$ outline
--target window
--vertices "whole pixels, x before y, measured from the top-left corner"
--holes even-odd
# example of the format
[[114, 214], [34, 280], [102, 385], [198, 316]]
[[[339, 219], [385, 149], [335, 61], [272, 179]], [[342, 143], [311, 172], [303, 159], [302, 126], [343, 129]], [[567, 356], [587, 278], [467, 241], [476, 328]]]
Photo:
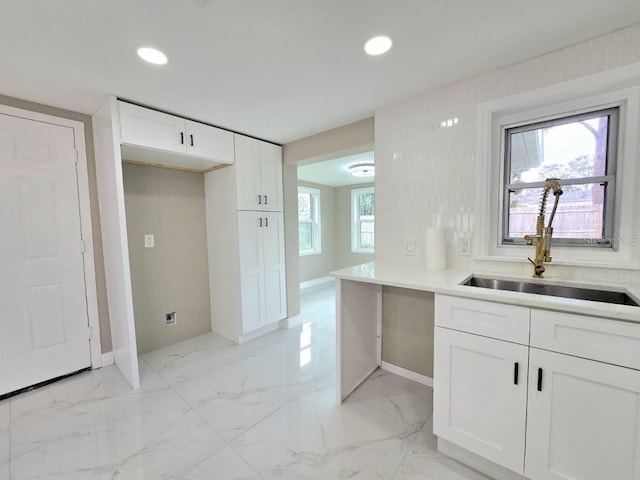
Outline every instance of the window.
[[305, 255], [321, 253], [320, 213], [320, 189], [299, 186], [298, 189], [298, 210], [299, 232], [299, 251], [300, 255]]
[[[524, 244], [523, 235], [535, 233], [542, 188], [547, 178], [558, 178], [563, 190], [553, 224], [553, 244], [568, 246], [595, 246], [612, 247], [616, 176], [616, 157], [619, 108], [615, 108], [562, 117], [546, 121], [505, 128], [502, 236], [502, 244]], [[555, 198], [551, 193], [548, 198], [546, 222], [548, 226], [549, 216]]]
[[356, 253], [374, 253], [374, 244], [375, 196], [373, 187], [365, 188], [353, 189], [351, 193], [352, 215], [352, 251]]

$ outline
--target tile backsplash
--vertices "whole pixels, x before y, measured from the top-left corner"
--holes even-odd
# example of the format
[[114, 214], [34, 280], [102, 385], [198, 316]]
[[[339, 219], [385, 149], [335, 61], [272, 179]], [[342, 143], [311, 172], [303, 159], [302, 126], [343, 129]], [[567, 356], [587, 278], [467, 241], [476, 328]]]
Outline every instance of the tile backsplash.
[[[432, 226], [445, 227], [447, 231], [448, 267], [507, 274], [530, 275], [531, 266], [525, 259], [513, 261], [480, 259], [456, 254], [456, 244], [461, 239], [470, 239], [473, 247], [478, 238], [478, 219], [480, 211], [476, 197], [481, 179], [477, 176], [478, 112], [480, 104], [630, 64], [640, 62], [640, 26], [635, 26], [423, 94], [375, 112], [376, 170], [376, 261], [421, 265], [425, 260], [425, 229]], [[585, 280], [640, 283], [640, 270], [559, 265], [551, 263], [548, 269], [548, 275]], [[415, 239], [416, 255], [405, 255], [404, 241], [410, 238]]]

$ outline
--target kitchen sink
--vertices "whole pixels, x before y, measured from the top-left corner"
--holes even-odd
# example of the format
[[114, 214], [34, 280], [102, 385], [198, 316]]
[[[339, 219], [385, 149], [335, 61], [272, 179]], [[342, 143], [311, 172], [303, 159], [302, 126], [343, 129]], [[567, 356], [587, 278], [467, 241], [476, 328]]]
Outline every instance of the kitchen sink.
[[460, 285], [463, 285], [498, 290], [502, 290], [560, 297], [616, 304], [634, 306], [640, 306], [637, 300], [623, 291], [594, 289], [546, 283], [539, 283], [483, 277], [472, 276]]

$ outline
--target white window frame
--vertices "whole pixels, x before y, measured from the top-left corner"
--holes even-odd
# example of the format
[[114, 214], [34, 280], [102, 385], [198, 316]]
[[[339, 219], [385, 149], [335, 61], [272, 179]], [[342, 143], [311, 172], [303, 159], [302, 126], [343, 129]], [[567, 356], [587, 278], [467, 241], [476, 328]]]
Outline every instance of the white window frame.
[[[536, 129], [578, 121], [582, 118], [608, 115], [609, 119], [607, 137], [607, 160], [606, 171], [602, 176], [578, 178], [567, 180], [560, 179], [560, 185], [593, 184], [606, 185], [604, 202], [603, 219], [603, 234], [599, 239], [571, 238], [565, 238], [555, 237], [552, 242], [553, 246], [561, 245], [571, 247], [583, 247], [587, 246], [603, 248], [617, 248], [617, 243], [610, 240], [614, 237], [613, 222], [615, 215], [616, 169], [617, 149], [619, 141], [618, 123], [619, 111], [618, 107], [612, 108], [591, 110], [579, 113], [564, 114], [544, 121], [528, 121], [514, 125], [500, 125], [503, 132], [502, 138], [505, 143], [502, 147], [503, 157], [503, 188], [501, 205], [502, 209], [501, 227], [502, 231], [501, 245], [526, 245], [524, 237], [516, 238], [508, 236], [508, 220], [510, 211], [509, 200], [509, 193], [519, 189], [526, 189], [536, 188], [541, 192], [545, 181], [531, 182], [520, 182], [510, 185], [509, 178], [511, 170], [509, 163], [510, 159], [510, 138], [511, 132], [518, 133], [523, 130]], [[528, 234], [535, 234], [534, 226]], [[550, 203], [553, 203], [553, 196], [550, 196]], [[559, 197], [562, 204], [563, 197]], [[551, 208], [547, 208], [548, 214]]]
[[478, 140], [479, 149], [478, 178], [485, 180], [479, 184], [477, 201], [482, 207], [479, 217], [478, 234], [474, 256], [481, 260], [520, 260], [528, 264], [526, 257], [531, 255], [531, 247], [519, 245], [502, 245], [503, 180], [504, 164], [505, 126], [528, 122], [543, 121], [561, 116], [608, 108], [619, 107], [619, 137], [617, 153], [617, 166], [618, 178], [614, 210], [613, 235], [614, 248], [594, 249], [586, 245], [580, 248], [552, 245], [553, 263], [558, 265], [638, 268], [640, 261], [639, 243], [640, 211], [640, 194], [635, 187], [640, 170], [635, 164], [639, 152], [637, 127], [640, 117], [640, 66], [636, 65], [613, 70], [480, 105]]
[[309, 194], [311, 201], [311, 219], [312, 241], [312, 248], [305, 250], [299, 250], [299, 255], [302, 256], [322, 254], [322, 249], [321, 240], [322, 236], [321, 231], [321, 193], [320, 189], [303, 186], [298, 186], [298, 194], [303, 193]]
[[[367, 187], [363, 188], [351, 189], [351, 250], [353, 253], [366, 254], [373, 254], [375, 249], [375, 244], [373, 248], [364, 248], [360, 246], [360, 240], [361, 222], [359, 212], [359, 207], [358, 196], [361, 194], [374, 193], [374, 187]], [[375, 212], [374, 214], [374, 229], [375, 227]]]

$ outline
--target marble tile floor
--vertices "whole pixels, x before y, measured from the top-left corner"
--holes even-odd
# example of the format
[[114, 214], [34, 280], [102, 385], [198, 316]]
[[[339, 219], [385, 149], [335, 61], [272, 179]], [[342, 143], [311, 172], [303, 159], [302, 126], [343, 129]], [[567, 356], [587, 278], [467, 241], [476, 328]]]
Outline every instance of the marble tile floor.
[[0, 402], [0, 480], [42, 479], [63, 480], [106, 479], [170, 479], [255, 480], [292, 479], [487, 480], [483, 476], [437, 453], [431, 429], [432, 400], [431, 389], [386, 372], [377, 371], [341, 406], [335, 405], [335, 300], [332, 284], [305, 290], [302, 300], [303, 325], [289, 330], [281, 330], [239, 346], [210, 333], [140, 356], [142, 388], [133, 392], [114, 366], [91, 371]]

